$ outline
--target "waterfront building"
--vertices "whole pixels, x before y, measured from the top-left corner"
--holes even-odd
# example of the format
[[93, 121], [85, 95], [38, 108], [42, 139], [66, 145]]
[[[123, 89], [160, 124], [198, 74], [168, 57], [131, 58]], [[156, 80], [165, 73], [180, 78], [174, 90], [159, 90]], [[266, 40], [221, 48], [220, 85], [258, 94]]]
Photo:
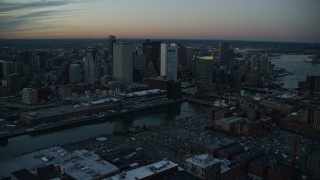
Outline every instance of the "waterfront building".
[[85, 56], [83, 60], [84, 62], [85, 81], [85, 83], [91, 84], [95, 84], [100, 78], [100, 68], [101, 70], [100, 63], [100, 56], [98, 50], [94, 48], [90, 48], [86, 51]]
[[62, 119], [75, 118], [75, 117], [82, 118], [90, 118], [94, 119], [97, 117], [92, 116], [88, 116], [88, 114], [92, 114], [108, 110], [116, 110], [121, 109], [122, 105], [119, 99], [115, 98], [103, 98], [105, 99], [94, 100], [96, 101], [91, 101], [87, 103], [83, 103], [74, 105], [66, 105], [39, 110], [32, 111], [28, 112], [24, 112], [20, 114], [20, 119], [24, 122], [28, 124], [34, 124], [47, 122], [54, 121], [54, 122], [64, 120]]
[[128, 83], [132, 83], [133, 81], [133, 44], [129, 43], [114, 43], [113, 50], [114, 59], [113, 66], [113, 76], [114, 80], [123, 82]]
[[80, 64], [71, 64], [69, 67], [69, 80], [71, 84], [76, 84], [81, 82], [81, 68]]
[[22, 103], [29, 105], [33, 105], [37, 104], [37, 90], [32, 88], [24, 88], [22, 91]]
[[162, 43], [161, 46], [161, 66], [160, 75], [162, 76], [166, 76], [168, 79], [177, 80], [178, 56], [178, 52], [177, 45], [173, 43], [173, 44], [168, 45], [164, 43]]
[[175, 99], [181, 98], [182, 95], [181, 90], [181, 82], [167, 79], [161, 77], [157, 78], [149, 78], [148, 81], [148, 88], [155, 89], [167, 90], [167, 94], [168, 98]]

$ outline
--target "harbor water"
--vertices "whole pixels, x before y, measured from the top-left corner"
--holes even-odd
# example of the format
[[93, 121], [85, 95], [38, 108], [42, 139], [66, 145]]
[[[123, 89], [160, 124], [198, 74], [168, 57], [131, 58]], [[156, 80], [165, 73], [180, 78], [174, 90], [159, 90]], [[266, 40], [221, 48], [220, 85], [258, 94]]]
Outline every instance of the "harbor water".
[[91, 137], [96, 136], [103, 134], [107, 135], [111, 134], [115, 131], [123, 131], [131, 127], [140, 126], [140, 127], [145, 126], [156, 126], [171, 120], [183, 118], [193, 114], [202, 112], [202, 106], [195, 104], [187, 102], [182, 102], [180, 103], [172, 104], [165, 107], [156, 108], [138, 112], [115, 117], [106, 117], [106, 121], [101, 123], [85, 125], [67, 129], [65, 129], [35, 136], [25, 135], [9, 138], [9, 143], [6, 145], [0, 147], [0, 159], [8, 158], [26, 153], [35, 151], [41, 148], [50, 147], [57, 145], [63, 145], [71, 143], [88, 139]]
[[320, 75], [320, 64], [314, 64], [305, 62], [305, 60], [310, 60], [310, 58], [308, 58], [312, 55], [282, 55], [278, 58], [273, 59], [272, 58], [271, 63], [275, 65], [276, 68], [283, 68], [290, 72], [294, 72], [292, 73], [294, 74], [285, 76], [279, 80], [284, 84], [283, 87], [288, 88], [297, 88], [298, 84], [298, 81], [304, 81], [306, 80], [306, 76], [311, 75]]

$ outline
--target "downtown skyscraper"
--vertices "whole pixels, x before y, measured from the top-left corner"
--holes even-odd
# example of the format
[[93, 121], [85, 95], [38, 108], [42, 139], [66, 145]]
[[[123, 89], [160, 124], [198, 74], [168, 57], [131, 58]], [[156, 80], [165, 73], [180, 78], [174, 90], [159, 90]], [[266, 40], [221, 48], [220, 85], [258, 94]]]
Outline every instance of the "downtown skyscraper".
[[84, 63], [85, 81], [86, 83], [90, 84], [94, 84], [98, 81], [99, 81], [101, 69], [100, 64], [100, 56], [98, 50], [94, 48], [88, 48], [88, 50], [86, 51], [84, 59], [83, 58]]
[[127, 43], [114, 43], [113, 46], [113, 53], [114, 57], [113, 64], [113, 76], [114, 80], [123, 82], [128, 83], [132, 83], [133, 81], [133, 44]]
[[168, 79], [177, 80], [177, 76], [178, 60], [178, 50], [177, 45], [173, 43], [168, 45], [169, 44], [162, 43], [161, 46], [161, 54], [160, 69], [161, 67], [160, 74], [162, 76], [166, 76]]

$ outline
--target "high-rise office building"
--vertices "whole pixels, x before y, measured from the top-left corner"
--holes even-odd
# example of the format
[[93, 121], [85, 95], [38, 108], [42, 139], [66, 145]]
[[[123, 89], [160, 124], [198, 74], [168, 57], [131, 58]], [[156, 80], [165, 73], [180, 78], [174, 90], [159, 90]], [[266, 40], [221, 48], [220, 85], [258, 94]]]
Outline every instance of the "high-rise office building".
[[113, 48], [114, 61], [113, 64], [113, 78], [117, 81], [121, 81], [127, 83], [132, 83], [133, 79], [133, 44], [127, 43], [114, 43]]
[[28, 51], [24, 51], [19, 54], [19, 61], [22, 62], [22, 71], [23, 69], [22, 75], [26, 77], [30, 77], [31, 75], [31, 65], [32, 53]]
[[229, 56], [228, 54], [229, 58], [228, 61], [227, 70], [230, 72], [228, 73], [232, 73], [234, 69], [235, 59], [235, 53], [233, 48], [230, 48], [229, 51]]
[[13, 73], [14, 71], [13, 66], [13, 62], [9, 61], [0, 61], [2, 69], [1, 68], [2, 72], [2, 78], [5, 80], [7, 80], [9, 75]]
[[155, 41], [145, 40], [147, 41], [143, 43], [143, 54], [145, 54], [147, 59], [147, 72], [149, 76], [155, 76], [160, 74], [160, 46], [161, 42], [157, 41]]
[[257, 69], [258, 65], [258, 59], [256, 55], [252, 55], [250, 58], [251, 65], [251, 69], [253, 70]]
[[139, 69], [140, 69], [141, 76], [146, 76], [146, 68], [147, 66], [146, 55], [142, 54], [138, 54], [136, 51], [134, 54], [134, 68]]
[[85, 82], [91, 84], [95, 84], [100, 78], [100, 68], [101, 70], [100, 61], [100, 56], [98, 51], [94, 48], [90, 48], [86, 51], [84, 59], [84, 61]]
[[187, 61], [187, 67], [189, 71], [193, 71], [191, 70], [193, 69], [195, 65], [193, 64], [195, 64], [194, 61], [194, 49], [190, 47], [186, 49]]
[[21, 89], [21, 78], [20, 74], [16, 73], [12, 74], [11, 73], [8, 77], [7, 84], [10, 89], [11, 94], [12, 93], [16, 93], [20, 91]]
[[227, 66], [228, 68], [229, 58], [229, 45], [225, 42], [220, 42], [219, 45], [219, 65], [222, 66]]
[[39, 58], [39, 68], [41, 73], [44, 73], [45, 71], [46, 64], [48, 60], [48, 53], [46, 51], [42, 51], [37, 54]]
[[19, 55], [19, 61], [23, 63], [22, 65], [22, 69], [23, 69], [22, 75], [29, 79], [34, 75], [39, 73], [40, 67], [40, 60], [38, 55], [32, 52], [26, 51], [25, 52], [21, 52]]
[[69, 80], [71, 84], [76, 84], [81, 82], [81, 68], [80, 64], [71, 64], [69, 67]]
[[177, 45], [176, 44], [172, 44], [168, 45], [164, 43], [162, 43], [161, 46], [161, 70], [160, 74], [161, 76], [165, 76], [169, 79], [177, 80], [178, 53]]
[[230, 73], [231, 71], [232, 73], [233, 69], [235, 58], [234, 52], [233, 48], [229, 48], [229, 45], [225, 42], [220, 42], [219, 45], [219, 65], [221, 66], [225, 66]]
[[212, 83], [213, 81], [213, 56], [200, 56], [202, 57], [197, 57], [196, 68], [196, 77], [197, 81], [200, 81], [204, 83]]
[[186, 68], [187, 66], [187, 48], [185, 46], [179, 45], [178, 48], [178, 67], [180, 66], [182, 68]]
[[269, 60], [267, 55], [263, 55], [262, 57], [261, 55], [261, 59], [260, 72], [261, 74], [265, 75], [269, 74], [270, 71], [269, 66]]
[[109, 59], [108, 57], [109, 61], [113, 61], [113, 45], [116, 41], [116, 37], [112, 35], [109, 35], [108, 39], [108, 43], [109, 55]]

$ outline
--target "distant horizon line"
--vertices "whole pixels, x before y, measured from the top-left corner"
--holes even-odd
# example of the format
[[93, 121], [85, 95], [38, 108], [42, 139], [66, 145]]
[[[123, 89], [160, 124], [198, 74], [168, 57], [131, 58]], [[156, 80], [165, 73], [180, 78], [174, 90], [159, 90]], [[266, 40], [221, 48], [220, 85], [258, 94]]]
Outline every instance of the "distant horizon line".
[[[224, 39], [196, 38], [142, 38], [144, 37], [132, 38], [130, 37], [126, 38], [120, 37], [119, 39], [119, 36], [115, 36], [117, 41], [118, 40], [120, 39], [127, 40], [177, 40], [196, 41], [222, 41], [226, 42], [231, 41], [253, 42], [264, 42], [283, 43], [288, 43], [307, 44], [320, 44], [320, 42], [297, 41], [293, 41], [275, 40], [259, 40], [231, 39]], [[100, 39], [108, 39], [108, 37], [102, 38], [104, 37], [64, 37], [66, 38], [60, 37], [56, 37], [52, 38], [0, 38], [0, 40], [81, 40]]]

